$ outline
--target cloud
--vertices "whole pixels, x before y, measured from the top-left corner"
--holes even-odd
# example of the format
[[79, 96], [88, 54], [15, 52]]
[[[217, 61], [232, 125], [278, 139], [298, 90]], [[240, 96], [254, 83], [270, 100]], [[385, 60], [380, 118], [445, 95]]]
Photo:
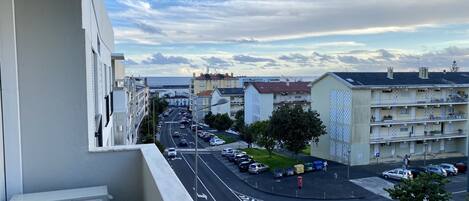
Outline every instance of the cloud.
[[158, 64], [162, 65], [171, 64], [190, 64], [190, 60], [184, 57], [180, 56], [166, 56], [161, 53], [158, 53], [154, 54], [150, 57], [142, 61], [142, 64]]
[[285, 55], [281, 55], [278, 59], [289, 62], [297, 63], [298, 64], [305, 65], [309, 63], [311, 58], [305, 55], [297, 53], [291, 53], [293, 54]]
[[253, 63], [264, 62], [275, 63], [275, 61], [274, 60], [269, 58], [255, 57], [247, 55], [234, 55], [232, 59], [241, 63]]
[[228, 67], [234, 65], [228, 60], [226, 60], [222, 58], [211, 56], [213, 57], [204, 57], [200, 58], [206, 63], [206, 66], [218, 69], [226, 69]]
[[136, 65], [139, 64], [135, 61], [131, 59], [125, 59], [124, 64], [127, 65]]
[[[467, 9], [469, 1], [451, 0], [442, 1], [438, 0], [412, 0], [402, 1], [394, 0], [386, 1], [364, 0], [323, 0], [267, 1], [255, 0], [251, 1], [241, 0], [209, 1], [162, 1], [152, 2], [137, 0], [120, 0], [116, 3], [123, 7], [119, 12], [114, 12], [109, 15], [116, 24], [115, 31], [122, 33], [115, 36], [118, 41], [137, 41], [149, 43], [179, 43], [223, 42], [231, 41], [243, 43], [301, 38], [314, 36], [335, 35], [349, 35], [372, 34], [390, 32], [412, 32], [424, 27], [434, 27], [466, 23], [469, 16]], [[146, 33], [150, 31], [157, 33], [164, 33], [165, 35], [158, 34], [150, 35], [129, 33]], [[122, 34], [123, 30], [128, 34]]]

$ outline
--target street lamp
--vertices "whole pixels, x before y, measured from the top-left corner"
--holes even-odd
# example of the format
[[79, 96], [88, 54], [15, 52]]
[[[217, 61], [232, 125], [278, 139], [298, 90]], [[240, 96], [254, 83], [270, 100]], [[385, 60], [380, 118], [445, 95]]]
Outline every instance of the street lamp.
[[350, 162], [351, 152], [350, 147], [347, 152], [348, 152], [348, 161], [347, 174], [347, 178], [350, 179], [350, 164], [351, 166]]
[[197, 104], [194, 104], [194, 109], [195, 113], [194, 120], [196, 124], [195, 134], [194, 139], [195, 137], [195, 179], [194, 177], [195, 185], [195, 190], [194, 195], [196, 201], [198, 197], [198, 181], [197, 183], [198, 177], [198, 136], [197, 138], [198, 127], [197, 122], [198, 118], [198, 112], [211, 107], [214, 106], [222, 105], [228, 103], [228, 100], [226, 99], [219, 99], [218, 102], [212, 105], [204, 107], [204, 108], [197, 109]]

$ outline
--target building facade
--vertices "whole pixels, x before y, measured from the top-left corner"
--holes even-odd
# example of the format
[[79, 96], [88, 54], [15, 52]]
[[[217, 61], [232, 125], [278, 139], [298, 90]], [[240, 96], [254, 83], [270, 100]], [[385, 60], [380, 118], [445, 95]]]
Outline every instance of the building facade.
[[309, 82], [255, 82], [248, 85], [245, 90], [244, 100], [245, 116], [245, 124], [251, 124], [258, 121], [268, 120], [272, 114], [272, 112], [282, 105], [301, 105], [305, 111], [310, 108], [310, 89], [308, 86]]
[[99, 186], [105, 187], [107, 193], [113, 196], [114, 200], [192, 200], [182, 184], [155, 145], [113, 146], [113, 115], [111, 54], [114, 50], [114, 40], [113, 31], [103, 1], [79, 0], [65, 1], [47, 0], [37, 1], [15, 0], [0, 0], [0, 80], [2, 88], [1, 93], [0, 150], [0, 201], [8, 200], [15, 195], [57, 190]]
[[421, 68], [419, 72], [407, 72], [393, 73], [391, 68], [388, 73], [327, 73], [312, 83], [311, 94], [311, 107], [319, 112], [322, 120], [326, 125], [328, 134], [321, 137], [318, 144], [312, 146], [312, 155], [352, 165], [360, 165], [373, 163], [381, 161], [401, 161], [407, 155], [414, 159], [431, 158], [441, 158], [453, 156], [467, 156], [467, 136], [468, 124], [467, 120], [469, 83], [469, 73], [463, 72], [433, 72], [429, 73], [427, 68]]
[[243, 88], [217, 88], [212, 94], [211, 99], [211, 103], [216, 103], [222, 99], [226, 99], [229, 101], [225, 104], [224, 104], [216, 106], [211, 106], [211, 112], [214, 114], [228, 114], [230, 118], [234, 119], [237, 112], [244, 109], [244, 92]]

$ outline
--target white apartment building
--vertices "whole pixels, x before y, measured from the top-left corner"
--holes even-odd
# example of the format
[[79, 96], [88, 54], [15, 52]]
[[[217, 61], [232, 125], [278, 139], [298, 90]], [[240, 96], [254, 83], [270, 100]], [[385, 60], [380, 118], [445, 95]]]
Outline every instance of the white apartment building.
[[[125, 146], [112, 146], [113, 132], [112, 83], [111, 54], [114, 50], [114, 40], [112, 27], [106, 12], [103, 1], [81, 0], [58, 1], [54, 0], [29, 1], [23, 0], [0, 0], [0, 51], [1, 89], [0, 153], [0, 201], [9, 200], [14, 195], [98, 186], [102, 195], [111, 194], [116, 201], [141, 200], [175, 200], [188, 201], [192, 199], [169, 165], [154, 144]], [[87, 191], [79, 191], [83, 197], [88, 196]]]
[[234, 119], [237, 112], [244, 109], [244, 92], [243, 88], [217, 88], [212, 94], [211, 99], [211, 103], [216, 103], [221, 99], [226, 99], [229, 101], [225, 104], [224, 104], [216, 106], [211, 106], [211, 112], [214, 114], [228, 114], [230, 118]]
[[306, 110], [310, 108], [310, 89], [308, 86], [309, 82], [255, 82], [249, 84], [246, 88], [244, 94], [245, 124], [251, 124], [258, 121], [268, 120], [272, 114], [272, 112], [282, 105], [301, 105]]
[[428, 68], [420, 68], [418, 72], [400, 72], [394, 73], [390, 68], [388, 72], [348, 72], [328, 73], [312, 82], [311, 95], [311, 108], [319, 112], [322, 120], [327, 128], [327, 135], [321, 137], [318, 144], [312, 146], [312, 155], [331, 160], [354, 165], [361, 165], [384, 161], [400, 161], [408, 154], [412, 159], [433, 158], [441, 158], [453, 156], [467, 156], [467, 148], [469, 76], [469, 72], [428, 72]]
[[187, 94], [180, 94], [182, 95], [168, 96], [163, 98], [168, 102], [169, 107], [170, 106], [175, 107], [188, 107], [189, 105], [189, 95]]

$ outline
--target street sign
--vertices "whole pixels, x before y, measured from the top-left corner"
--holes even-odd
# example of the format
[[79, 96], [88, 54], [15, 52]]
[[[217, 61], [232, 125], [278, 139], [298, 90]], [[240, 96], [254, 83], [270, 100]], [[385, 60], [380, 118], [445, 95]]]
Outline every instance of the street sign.
[[376, 158], [379, 158], [380, 156], [380, 152], [376, 152], [375, 155]]

